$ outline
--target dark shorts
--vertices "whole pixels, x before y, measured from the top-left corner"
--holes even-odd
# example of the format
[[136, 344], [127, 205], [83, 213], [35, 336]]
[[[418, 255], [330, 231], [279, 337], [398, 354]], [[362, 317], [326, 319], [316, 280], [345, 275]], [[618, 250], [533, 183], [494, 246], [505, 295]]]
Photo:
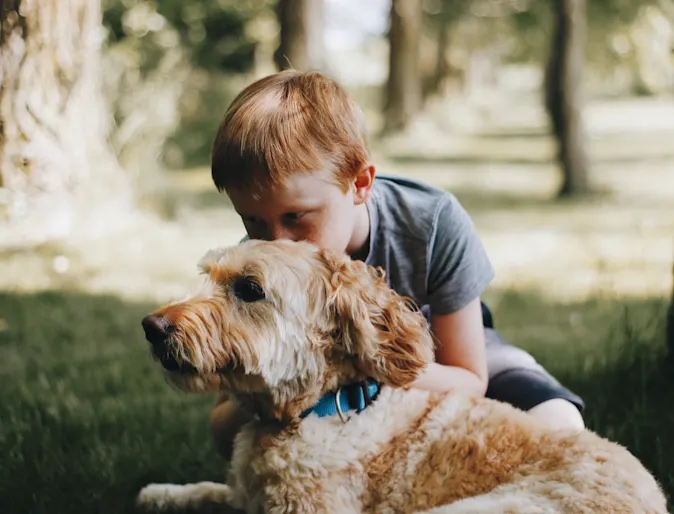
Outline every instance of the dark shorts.
[[509, 403], [523, 410], [528, 410], [546, 401], [559, 398], [567, 400], [575, 405], [582, 414], [585, 406], [583, 400], [575, 394], [563, 386], [551, 375], [528, 353], [506, 342], [494, 329], [493, 317], [487, 306], [482, 304], [485, 329], [486, 353], [488, 365], [489, 381], [486, 397]]

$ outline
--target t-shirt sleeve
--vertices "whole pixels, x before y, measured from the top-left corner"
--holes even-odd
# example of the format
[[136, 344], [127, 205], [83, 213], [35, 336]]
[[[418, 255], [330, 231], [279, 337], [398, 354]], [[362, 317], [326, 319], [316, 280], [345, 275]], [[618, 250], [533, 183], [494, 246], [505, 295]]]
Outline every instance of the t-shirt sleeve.
[[483, 293], [494, 277], [494, 270], [472, 221], [467, 212], [454, 196], [450, 195], [438, 206], [429, 243], [429, 268], [427, 290], [431, 314], [436, 315], [450, 314], [463, 308]]

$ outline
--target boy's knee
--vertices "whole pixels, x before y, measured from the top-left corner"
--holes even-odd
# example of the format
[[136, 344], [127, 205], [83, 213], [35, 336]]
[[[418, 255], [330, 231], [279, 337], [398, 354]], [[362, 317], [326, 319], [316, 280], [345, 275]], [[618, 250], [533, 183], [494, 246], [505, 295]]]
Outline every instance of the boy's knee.
[[582, 416], [577, 406], [565, 399], [561, 398], [555, 398], [541, 403], [528, 410], [529, 414], [545, 422], [547, 425], [556, 430], [561, 430], [570, 431], [576, 433], [582, 432], [585, 428], [585, 424]]
[[210, 426], [211, 434], [216, 451], [226, 460], [231, 459], [234, 440], [239, 431], [246, 422], [250, 420], [248, 413], [243, 410], [235, 399], [231, 396], [223, 394], [219, 396], [210, 414]]

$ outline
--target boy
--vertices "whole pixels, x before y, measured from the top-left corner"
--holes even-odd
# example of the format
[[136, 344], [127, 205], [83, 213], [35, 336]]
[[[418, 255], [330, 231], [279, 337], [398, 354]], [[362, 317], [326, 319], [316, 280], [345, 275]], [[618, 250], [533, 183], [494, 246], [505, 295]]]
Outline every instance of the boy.
[[[389, 283], [398, 293], [413, 299], [426, 315], [437, 343], [436, 360], [414, 386], [435, 391], [461, 390], [471, 395], [487, 396], [508, 402], [547, 421], [552, 428], [583, 431], [582, 400], [563, 387], [527, 353], [505, 343], [491, 327], [490, 314], [479, 298], [493, 278], [493, 269], [467, 213], [453, 195], [415, 180], [377, 176], [368, 151], [366, 128], [363, 113], [336, 82], [316, 72], [305, 73], [291, 70], [265, 77], [244, 89], [230, 106], [214, 140], [212, 156], [212, 176], [218, 191], [225, 191], [244, 224], [249, 238], [307, 240], [385, 269]], [[217, 448], [225, 458], [230, 457], [234, 436], [249, 418], [228, 395], [221, 395], [211, 413], [211, 428]]]

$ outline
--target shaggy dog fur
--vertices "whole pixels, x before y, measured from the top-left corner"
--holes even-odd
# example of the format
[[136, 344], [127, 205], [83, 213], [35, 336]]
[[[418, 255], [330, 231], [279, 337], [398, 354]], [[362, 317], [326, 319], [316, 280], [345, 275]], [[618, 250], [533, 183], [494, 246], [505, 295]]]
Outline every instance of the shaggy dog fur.
[[[160, 336], [148, 333], [155, 355], [162, 363], [169, 380], [183, 390], [195, 392], [228, 391], [259, 415], [238, 434], [227, 485], [209, 482], [186, 485], [154, 484], [142, 489], [138, 501], [143, 507], [199, 507], [206, 504], [226, 504], [250, 513], [416, 513], [553, 513], [667, 513], [665, 499], [654, 477], [624, 448], [589, 431], [574, 435], [549, 431], [533, 417], [506, 404], [486, 399], [472, 399], [459, 394], [435, 394], [408, 387], [433, 357], [433, 343], [423, 316], [387, 286], [381, 271], [305, 243], [251, 241], [227, 249], [208, 252], [200, 264], [205, 276], [201, 289], [190, 297], [157, 310], [151, 327], [159, 327]], [[362, 368], [369, 369], [384, 386], [373, 404], [343, 422], [339, 417], [299, 416], [325, 393], [363, 377]]]

